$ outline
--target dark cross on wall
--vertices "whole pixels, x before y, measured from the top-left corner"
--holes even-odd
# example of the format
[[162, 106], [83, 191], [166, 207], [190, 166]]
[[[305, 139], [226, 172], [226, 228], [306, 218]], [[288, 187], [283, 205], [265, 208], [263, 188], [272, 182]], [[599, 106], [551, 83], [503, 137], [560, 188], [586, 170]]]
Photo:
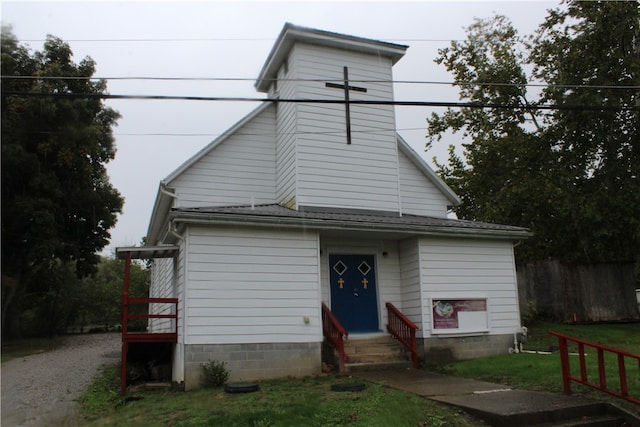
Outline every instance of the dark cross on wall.
[[368, 89], [361, 87], [353, 86], [349, 86], [348, 67], [344, 66], [344, 83], [342, 84], [333, 83], [329, 82], [325, 83], [325, 87], [333, 88], [344, 89], [345, 103], [346, 131], [347, 144], [351, 144], [351, 132], [350, 113], [349, 94], [349, 90], [366, 93]]

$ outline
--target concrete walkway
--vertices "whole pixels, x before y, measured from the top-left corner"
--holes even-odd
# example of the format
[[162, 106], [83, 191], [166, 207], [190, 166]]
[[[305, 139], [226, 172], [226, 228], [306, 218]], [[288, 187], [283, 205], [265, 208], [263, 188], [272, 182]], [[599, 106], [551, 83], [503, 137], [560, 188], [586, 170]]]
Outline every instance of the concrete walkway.
[[438, 374], [421, 370], [387, 370], [352, 373], [355, 377], [368, 381], [407, 391], [432, 400], [456, 406], [494, 426], [519, 426], [558, 422], [562, 420], [577, 419], [584, 421], [591, 418], [620, 420], [619, 415], [609, 415], [607, 405], [586, 398], [514, 389], [507, 386]]

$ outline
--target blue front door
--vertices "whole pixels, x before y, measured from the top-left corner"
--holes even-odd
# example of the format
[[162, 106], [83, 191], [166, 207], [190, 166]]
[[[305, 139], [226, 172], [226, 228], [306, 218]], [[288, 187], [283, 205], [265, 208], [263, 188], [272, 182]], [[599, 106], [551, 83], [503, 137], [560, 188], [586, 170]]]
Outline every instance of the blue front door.
[[374, 255], [329, 255], [331, 298], [331, 310], [336, 317], [349, 333], [356, 332], [372, 332], [379, 331], [378, 318], [378, 308], [376, 290], [376, 281]]

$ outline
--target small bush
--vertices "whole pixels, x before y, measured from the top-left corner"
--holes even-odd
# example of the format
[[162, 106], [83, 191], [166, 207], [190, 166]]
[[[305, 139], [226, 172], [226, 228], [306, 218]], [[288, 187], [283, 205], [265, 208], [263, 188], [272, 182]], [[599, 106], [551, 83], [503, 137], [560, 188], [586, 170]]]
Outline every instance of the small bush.
[[523, 325], [529, 326], [537, 320], [539, 319], [539, 314], [537, 308], [537, 300], [530, 300], [526, 305], [521, 311], [521, 321]]
[[204, 385], [207, 387], [219, 387], [225, 384], [229, 377], [229, 372], [226, 367], [226, 362], [214, 360], [214, 361], [209, 360], [208, 362], [201, 364], [203, 371], [203, 375]]

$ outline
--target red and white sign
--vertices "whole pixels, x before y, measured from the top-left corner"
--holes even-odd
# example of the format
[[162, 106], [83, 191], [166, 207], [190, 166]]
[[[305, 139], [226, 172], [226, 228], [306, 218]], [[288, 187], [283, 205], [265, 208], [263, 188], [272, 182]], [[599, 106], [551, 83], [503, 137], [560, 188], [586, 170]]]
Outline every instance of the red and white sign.
[[460, 327], [459, 322], [459, 312], [486, 312], [487, 308], [486, 299], [441, 299], [439, 300], [433, 300], [432, 308], [433, 322], [434, 329], [457, 329]]

